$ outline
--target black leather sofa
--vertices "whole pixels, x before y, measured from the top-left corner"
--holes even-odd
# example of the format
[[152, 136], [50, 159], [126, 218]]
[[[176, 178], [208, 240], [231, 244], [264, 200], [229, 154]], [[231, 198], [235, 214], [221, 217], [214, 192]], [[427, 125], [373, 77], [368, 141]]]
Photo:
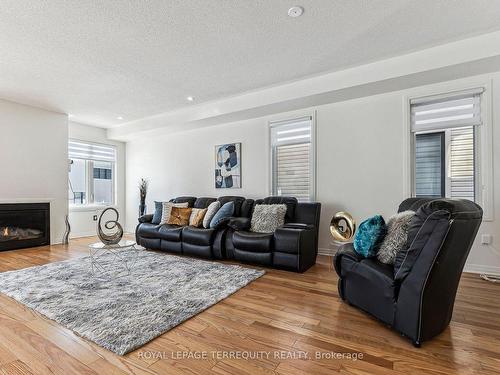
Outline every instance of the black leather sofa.
[[464, 265], [482, 220], [482, 209], [475, 203], [465, 200], [410, 198], [401, 203], [398, 211], [413, 210], [416, 214], [410, 225], [405, 252], [397, 255], [395, 267], [378, 262], [376, 258], [365, 259], [360, 257], [353, 251], [352, 244], [348, 244], [341, 248], [334, 259], [334, 266], [339, 277], [338, 288], [340, 297], [349, 303], [369, 313], [411, 339], [417, 348], [423, 341], [428, 340], [442, 332], [448, 325], [451, 319], [457, 288]]
[[[299, 203], [295, 197], [270, 197], [263, 199], [255, 200], [237, 196], [226, 196], [215, 198], [182, 196], [171, 200], [176, 203], [182, 203], [187, 202], [189, 207], [200, 208], [206, 208], [211, 203], [217, 200], [222, 204], [232, 201], [235, 205], [234, 216], [226, 221], [216, 228], [197, 228], [190, 226], [183, 227], [172, 225], [156, 225], [151, 223], [152, 215], [145, 215], [139, 218], [139, 223], [136, 229], [136, 240], [138, 244], [149, 249], [160, 250], [173, 253], [216, 259], [233, 259], [243, 262], [290, 270], [302, 273], [315, 264], [318, 248], [318, 235], [321, 203]], [[284, 225], [280, 227], [273, 233], [255, 233], [249, 231], [253, 209], [256, 204], [281, 204], [287, 204], [287, 211]]]

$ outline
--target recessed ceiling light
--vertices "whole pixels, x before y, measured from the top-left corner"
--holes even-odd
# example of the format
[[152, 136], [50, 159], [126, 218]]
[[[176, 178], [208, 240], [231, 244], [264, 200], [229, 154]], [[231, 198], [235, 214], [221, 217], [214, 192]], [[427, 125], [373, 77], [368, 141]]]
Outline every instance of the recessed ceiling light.
[[187, 99], [186, 100], [190, 101], [194, 101], [194, 97], [193, 96], [189, 96], [185, 98]]
[[292, 6], [288, 11], [288, 16], [294, 18], [298, 17], [302, 15], [304, 11], [304, 8], [300, 6]]
[[122, 116], [118, 116], [117, 119], [119, 120], [123, 120], [123, 117]]

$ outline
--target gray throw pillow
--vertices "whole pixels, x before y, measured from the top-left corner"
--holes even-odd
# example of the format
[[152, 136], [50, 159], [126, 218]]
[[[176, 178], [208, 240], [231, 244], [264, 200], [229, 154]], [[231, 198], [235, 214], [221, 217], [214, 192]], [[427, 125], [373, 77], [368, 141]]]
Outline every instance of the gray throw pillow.
[[410, 222], [415, 214], [415, 211], [403, 211], [392, 216], [387, 223], [387, 233], [377, 253], [377, 259], [381, 262], [387, 264], [394, 264], [397, 253], [403, 249], [406, 244]]
[[217, 212], [220, 208], [222, 204], [218, 201], [214, 201], [216, 202], [212, 202], [207, 208], [207, 211], [203, 220], [203, 226], [204, 228], [208, 228], [210, 227], [210, 223], [212, 219]]
[[269, 205], [263, 204], [257, 204], [254, 209], [251, 220], [251, 226], [250, 231], [254, 232], [267, 233], [272, 233], [280, 226], [284, 225], [287, 206], [284, 204], [273, 204]]

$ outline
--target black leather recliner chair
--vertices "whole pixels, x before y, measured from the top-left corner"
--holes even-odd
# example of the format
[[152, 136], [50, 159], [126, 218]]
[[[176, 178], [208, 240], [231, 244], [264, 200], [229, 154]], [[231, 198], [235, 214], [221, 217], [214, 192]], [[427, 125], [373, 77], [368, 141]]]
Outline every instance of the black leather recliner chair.
[[[256, 201], [237, 196], [224, 196], [217, 198], [221, 205], [231, 201], [235, 203], [235, 215], [216, 228], [197, 228], [189, 226], [183, 227], [172, 225], [156, 225], [151, 223], [152, 215], [145, 215], [139, 218], [139, 223], [136, 229], [136, 240], [139, 245], [152, 249], [207, 258], [224, 259], [235, 259], [243, 262], [275, 267], [299, 272], [303, 272], [315, 264], [318, 250], [318, 235], [321, 203], [298, 203], [295, 198], [285, 197], [270, 197]], [[249, 232], [254, 204], [277, 204], [282, 203], [287, 204], [286, 224], [279, 228], [273, 233], [257, 233]], [[205, 208], [216, 198], [197, 198], [188, 196], [175, 198], [170, 201], [177, 203], [188, 202], [188, 207]]]
[[411, 198], [402, 202], [398, 211], [413, 210], [416, 214], [410, 225], [408, 236], [408, 242], [404, 251], [398, 255], [394, 267], [380, 263], [376, 258], [366, 259], [360, 257], [353, 250], [352, 244], [344, 245], [334, 258], [334, 266], [339, 277], [338, 288], [340, 297], [349, 303], [369, 313], [411, 339], [417, 348], [423, 341], [428, 340], [442, 332], [448, 325], [451, 319], [458, 285], [464, 265], [482, 220], [482, 209], [475, 203], [465, 200]]

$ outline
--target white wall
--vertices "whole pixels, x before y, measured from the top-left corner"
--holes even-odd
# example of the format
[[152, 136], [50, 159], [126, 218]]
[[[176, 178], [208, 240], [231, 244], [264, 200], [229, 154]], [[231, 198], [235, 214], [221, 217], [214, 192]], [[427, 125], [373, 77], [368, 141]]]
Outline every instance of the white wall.
[[[150, 190], [147, 202], [149, 211], [153, 211], [153, 200], [164, 200], [180, 195], [208, 196], [229, 195], [240, 195], [252, 198], [269, 196], [269, 156], [268, 121], [287, 118], [316, 112], [317, 134], [317, 200], [322, 203], [320, 246], [324, 252], [331, 248], [331, 239], [328, 228], [331, 215], [340, 210], [346, 210], [352, 213], [358, 222], [377, 212], [387, 217], [395, 212], [399, 203], [406, 197], [405, 186], [405, 176], [407, 160], [404, 149], [406, 112], [403, 105], [405, 97], [423, 89], [419, 88], [389, 93], [315, 107], [304, 110], [217, 126], [152, 137], [145, 136], [127, 143], [127, 180], [126, 184], [127, 208], [127, 228], [132, 232], [137, 221], [138, 194], [137, 183], [141, 176], [150, 179]], [[214, 145], [228, 142], [242, 142], [242, 189], [217, 190], [213, 187]], [[494, 239], [493, 246], [500, 241], [500, 205], [495, 203], [494, 209], [495, 221], [483, 223], [468, 260], [467, 269], [475, 271], [500, 272], [500, 254], [496, 255], [491, 247], [481, 245], [479, 240], [482, 233], [492, 234]], [[494, 102], [493, 145], [500, 145], [500, 102], [500, 74], [490, 74], [476, 79], [493, 82]], [[500, 147], [496, 147], [493, 157], [494, 166], [500, 162]], [[500, 174], [494, 174], [494, 186], [500, 186]], [[500, 202], [500, 192], [497, 188], [494, 197], [494, 202]], [[450, 87], [462, 85], [462, 81], [450, 82]]]
[[7, 101], [0, 100], [0, 168], [1, 172], [0, 193], [0, 202], [50, 202], [51, 210], [51, 243], [60, 243], [65, 229], [64, 219], [67, 212], [67, 151], [68, 121], [65, 115]]
[[[268, 156], [266, 152], [267, 132], [266, 122], [246, 121], [230, 126], [218, 126], [174, 134], [160, 138], [144, 138], [127, 143], [127, 179], [126, 188], [127, 226], [129, 231], [133, 231], [137, 219], [139, 199], [138, 184], [141, 177], [147, 178], [150, 182], [147, 200], [148, 212], [154, 209], [154, 200], [167, 200], [175, 196], [184, 195], [204, 196], [233, 195], [240, 195], [248, 197], [262, 197], [268, 185]], [[215, 145], [242, 141], [242, 189], [215, 189], [214, 174], [214, 161]]]
[[[125, 218], [125, 143], [121, 142], [109, 140], [106, 135], [106, 130], [101, 128], [84, 125], [69, 121], [69, 138], [79, 140], [116, 146], [117, 156], [115, 179], [116, 183], [115, 191], [116, 195], [116, 203], [115, 207], [121, 216], [119, 221], [124, 224]], [[70, 238], [96, 235], [96, 221], [92, 218], [96, 215], [99, 215], [102, 210], [101, 207], [92, 206], [90, 207], [84, 207], [70, 208], [69, 217], [71, 228]]]

